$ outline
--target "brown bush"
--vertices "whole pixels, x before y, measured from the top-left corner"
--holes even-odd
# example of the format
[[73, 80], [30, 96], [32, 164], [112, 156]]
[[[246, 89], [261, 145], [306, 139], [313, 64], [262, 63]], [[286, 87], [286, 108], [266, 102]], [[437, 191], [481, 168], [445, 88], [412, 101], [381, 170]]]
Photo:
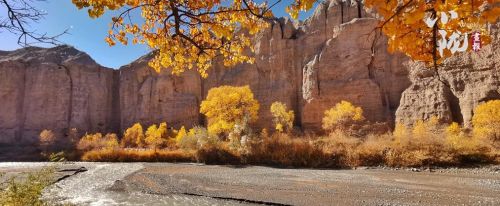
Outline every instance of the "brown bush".
[[39, 135], [39, 144], [40, 148], [42, 151], [42, 155], [47, 155], [51, 152], [55, 150], [56, 136], [51, 130], [43, 130]]
[[384, 135], [378, 136], [372, 135], [374, 136], [369, 136], [360, 144], [358, 146], [355, 151], [355, 155], [354, 156], [358, 159], [354, 162], [353, 166], [361, 166], [359, 165], [368, 166], [377, 166], [385, 164], [385, 155], [387, 150], [388, 152], [391, 137], [388, 135]]
[[335, 159], [335, 163], [340, 167], [344, 167], [355, 166], [359, 165], [356, 150], [357, 146], [361, 144], [361, 139], [350, 136], [343, 132], [338, 132], [334, 132], [329, 135], [330, 136], [318, 138], [313, 144], [318, 148], [319, 148], [324, 152], [331, 155]]
[[80, 151], [84, 152], [88, 151], [95, 150], [110, 148], [115, 148], [119, 146], [118, 139], [118, 137], [113, 133], [109, 133], [103, 136], [101, 133], [97, 133], [93, 134], [85, 134], [80, 140], [77, 145], [77, 149]]
[[195, 155], [197, 162], [208, 164], [230, 164], [237, 165], [242, 163], [241, 159], [239, 154], [225, 146], [205, 146], [207, 147], [202, 147], [196, 151], [196, 155]]
[[444, 129], [442, 124], [438, 124], [437, 119], [432, 118], [427, 121], [418, 121], [413, 127], [411, 131], [401, 125], [397, 125], [396, 129], [392, 136], [393, 141], [384, 144], [388, 145], [385, 151], [385, 165], [392, 166], [452, 166], [456, 166], [487, 163], [494, 163], [495, 159], [498, 155], [498, 148], [491, 147], [492, 143], [486, 140], [475, 139], [468, 134], [463, 132], [456, 123]]
[[254, 164], [285, 167], [291, 166], [294, 167], [333, 167], [337, 165], [333, 158], [326, 154], [319, 148], [314, 146], [310, 140], [290, 137], [290, 135], [281, 133], [276, 133], [268, 138], [263, 139], [259, 141], [254, 141], [249, 143], [249, 150], [247, 154], [244, 154], [245, 161], [249, 164]]
[[141, 149], [123, 149], [108, 149], [94, 150], [86, 152], [82, 157], [82, 161], [93, 161], [126, 162], [191, 162], [195, 161], [194, 152], [189, 151], [171, 150], [163, 150]]

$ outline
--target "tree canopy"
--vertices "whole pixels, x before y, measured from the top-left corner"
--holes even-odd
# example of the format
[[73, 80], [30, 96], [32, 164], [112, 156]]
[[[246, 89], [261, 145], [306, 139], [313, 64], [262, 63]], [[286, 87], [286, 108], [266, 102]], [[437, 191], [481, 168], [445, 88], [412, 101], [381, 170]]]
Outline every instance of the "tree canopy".
[[[117, 41], [125, 45], [129, 42], [147, 44], [156, 54], [149, 64], [153, 68], [158, 71], [162, 68], [171, 68], [173, 74], [179, 74], [190, 69], [197, 69], [202, 76], [207, 77], [206, 71], [212, 64], [214, 58], [221, 57], [225, 66], [230, 66], [240, 63], [253, 63], [254, 59], [245, 54], [245, 49], [253, 50], [249, 36], [258, 32], [267, 27], [268, 23], [273, 17], [271, 8], [281, 1], [258, 3], [252, 0], [118, 0], [71, 0], [79, 9], [88, 8], [89, 17], [96, 18], [101, 16], [108, 10], [117, 10], [121, 11], [118, 15], [112, 18], [111, 28], [105, 41], [110, 45], [115, 45]], [[293, 17], [297, 17], [300, 10], [306, 10], [311, 8], [316, 0], [294, 0], [287, 9]], [[142, 21], [134, 21], [134, 13], [142, 15]]]
[[275, 125], [275, 129], [280, 132], [287, 131], [287, 132], [293, 129], [293, 124], [295, 116], [294, 111], [292, 110], [288, 110], [286, 104], [276, 101], [278, 102], [273, 102], [270, 107], [270, 111], [273, 117], [273, 121]]
[[488, 24], [496, 21], [500, 15], [499, 1], [494, 0], [365, 0], [366, 7], [374, 9], [380, 16], [381, 22], [379, 27], [384, 34], [388, 36], [389, 51], [401, 51], [413, 59], [430, 63], [438, 64], [443, 60], [457, 52], [467, 51], [472, 49], [469, 40], [473, 32], [479, 32], [481, 35], [481, 45], [485, 45], [490, 42]]
[[360, 122], [364, 120], [363, 111], [361, 107], [357, 107], [351, 103], [347, 101], [341, 101], [331, 108], [325, 111], [324, 116], [322, 120], [322, 128], [328, 131], [342, 130], [347, 130], [351, 126], [356, 123]]
[[[128, 44], [129, 42], [146, 44], [156, 53], [148, 65], [158, 71], [164, 68], [170, 68], [175, 75], [190, 69], [196, 69], [204, 78], [214, 59], [220, 57], [226, 67], [242, 63], [253, 63], [254, 60], [247, 51], [253, 51], [250, 35], [257, 33], [268, 26], [269, 21], [274, 19], [271, 9], [278, 4], [281, 0], [165, 0], [71, 0], [80, 9], [87, 8], [89, 16], [93, 18], [101, 17], [108, 10], [121, 11], [112, 18], [110, 31], [105, 41], [111, 46], [117, 43]], [[389, 37], [389, 51], [401, 51], [413, 59], [436, 64], [454, 53], [471, 49], [468, 38], [475, 32], [481, 34], [481, 44], [486, 46], [490, 41], [487, 25], [496, 21], [500, 12], [497, 0], [366, 0], [365, 5], [376, 12], [381, 22], [378, 28]], [[311, 9], [317, 0], [292, 0], [285, 9], [293, 18], [297, 18], [300, 11]], [[141, 15], [142, 19], [133, 18], [134, 14]]]
[[230, 86], [220, 86], [209, 90], [206, 99], [200, 104], [200, 112], [206, 116], [208, 120], [208, 131], [212, 134], [217, 134], [228, 133], [234, 130], [236, 124], [248, 123], [255, 122], [258, 118], [259, 103], [255, 98], [249, 86], [236, 87]]

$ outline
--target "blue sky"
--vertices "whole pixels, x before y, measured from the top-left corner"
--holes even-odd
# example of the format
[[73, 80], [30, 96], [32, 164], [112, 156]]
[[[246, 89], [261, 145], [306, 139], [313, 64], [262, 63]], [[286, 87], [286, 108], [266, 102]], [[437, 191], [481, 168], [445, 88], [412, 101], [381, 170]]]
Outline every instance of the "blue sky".
[[[69, 29], [69, 34], [62, 36], [59, 40], [89, 54], [95, 61], [104, 66], [114, 68], [118, 68], [133, 61], [149, 52], [149, 48], [144, 45], [134, 45], [130, 44], [126, 46], [120, 44], [110, 47], [104, 42], [113, 13], [108, 13], [97, 19], [93, 19], [89, 18], [85, 9], [79, 11], [71, 2], [71, 0], [48, 0], [45, 2], [36, 2], [35, 5], [40, 9], [46, 12], [47, 16], [42, 20], [36, 24], [32, 24], [31, 28], [41, 33], [56, 34], [60, 33], [66, 29]], [[0, 31], [0, 50], [14, 50], [21, 47], [17, 44], [17, 36], [11, 34], [5, 31]], [[284, 1], [273, 8], [275, 16], [288, 16], [285, 11], [285, 6], [291, 1]], [[0, 16], [2, 20], [6, 16], [5, 8], [0, 7]], [[301, 19], [307, 18], [312, 11], [301, 14]]]

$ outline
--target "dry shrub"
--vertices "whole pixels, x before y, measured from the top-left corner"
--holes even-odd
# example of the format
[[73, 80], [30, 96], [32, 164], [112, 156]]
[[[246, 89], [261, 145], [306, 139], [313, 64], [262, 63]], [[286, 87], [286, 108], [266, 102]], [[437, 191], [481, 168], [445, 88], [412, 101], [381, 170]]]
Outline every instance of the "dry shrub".
[[438, 119], [433, 117], [426, 121], [418, 120], [411, 130], [402, 125], [398, 125], [393, 135], [393, 141], [387, 145], [390, 145], [385, 152], [385, 163], [389, 166], [418, 166], [441, 165], [447, 165], [453, 163], [453, 155], [449, 154], [444, 146], [444, 137], [440, 127]]
[[42, 151], [42, 156], [48, 156], [51, 152], [55, 151], [56, 136], [53, 131], [49, 130], [43, 130], [39, 135], [39, 144], [40, 148]]
[[194, 133], [195, 137], [193, 138], [197, 139], [197, 144], [198, 148], [211, 147], [218, 147], [223, 145], [223, 143], [219, 138], [218, 136], [212, 135], [204, 128], [202, 127], [195, 127]]
[[39, 138], [40, 145], [49, 145], [53, 144], [56, 140], [56, 137], [54, 133], [50, 130], [44, 130], [40, 133]]
[[358, 159], [352, 163], [354, 163], [353, 167], [361, 165], [366, 166], [377, 166], [385, 164], [385, 155], [389, 148], [391, 136], [387, 135], [370, 135], [356, 148], [355, 155], [352, 155]]
[[356, 149], [361, 143], [361, 139], [350, 136], [343, 132], [335, 131], [337, 132], [331, 132], [329, 136], [321, 138], [315, 141], [315, 146], [319, 148], [326, 153], [331, 155], [335, 159], [335, 163], [340, 167], [355, 166], [359, 165], [357, 156]]
[[400, 167], [429, 166], [461, 166], [475, 164], [493, 163], [498, 161], [499, 154], [498, 149], [493, 146], [492, 142], [482, 138], [475, 138], [469, 135], [455, 123], [444, 129], [442, 124], [440, 124], [437, 118], [431, 118], [426, 121], [418, 121], [412, 128], [408, 128], [401, 124], [397, 124], [393, 134], [372, 135], [362, 138], [353, 137], [343, 132], [333, 132], [327, 137], [316, 140], [314, 145], [326, 153], [331, 154], [338, 166], [347, 166], [351, 167], [360, 166], [374, 166], [383, 165]]
[[287, 166], [300, 167], [329, 167], [337, 165], [331, 162], [332, 159], [319, 148], [314, 146], [311, 141], [307, 139], [293, 138], [288, 134], [276, 133], [268, 138], [262, 139], [258, 141], [253, 141], [249, 143], [249, 152], [243, 156], [247, 164], [261, 164], [265, 165], [287, 167]]
[[475, 135], [470, 135], [465, 132], [457, 123], [453, 123], [447, 127], [444, 133], [446, 137], [446, 146], [449, 151], [455, 154], [455, 158], [458, 163], [462, 164], [477, 163], [481, 163], [494, 162], [495, 157], [498, 157], [498, 150], [499, 148], [495, 146], [495, 140], [486, 138], [479, 137]]
[[457, 123], [453, 123], [445, 129], [434, 117], [426, 121], [418, 121], [413, 127], [410, 133], [408, 128], [398, 124], [393, 134], [393, 139], [389, 146], [385, 152], [385, 164], [389, 166], [428, 166], [432, 165], [437, 166], [457, 166], [481, 163], [491, 163], [495, 161], [495, 156], [496, 150], [489, 141], [472, 137], [463, 131]]
[[240, 156], [236, 151], [230, 149], [225, 145], [221, 145], [219, 146], [205, 146], [200, 148], [196, 151], [196, 155], [195, 155], [197, 162], [199, 162], [207, 164], [231, 164], [235, 165], [243, 163], [242, 162]]
[[85, 134], [80, 140], [77, 145], [77, 149], [80, 151], [84, 152], [92, 150], [104, 149], [109, 148], [115, 148], [119, 146], [118, 139], [117, 135], [113, 133], [109, 133], [104, 136], [100, 133], [95, 133], [97, 134]]
[[193, 128], [191, 128], [186, 134], [186, 132], [182, 130], [184, 127], [181, 128], [181, 133], [180, 131], [177, 137], [176, 136], [177, 145], [179, 148], [187, 150], [196, 150], [202, 142], [203, 140], [207, 140], [209, 139], [209, 135], [206, 128], [205, 128], [197, 126]]
[[261, 134], [260, 138], [252, 138], [241, 148], [233, 148], [231, 141], [222, 141], [215, 136], [211, 136], [204, 128], [196, 127], [180, 137], [178, 142], [180, 150], [160, 150], [156, 151], [149, 149], [95, 149], [86, 153], [82, 159], [89, 161], [166, 161], [170, 162], [189, 161], [195, 161], [210, 164], [248, 164], [287, 167], [338, 168], [364, 166], [378, 166], [382, 165], [397, 167], [438, 166], [460, 166], [498, 162], [498, 148], [493, 147], [489, 140], [482, 138], [474, 138], [456, 124], [451, 125], [445, 129], [434, 119], [426, 121], [421, 121], [413, 127], [408, 128], [403, 125], [398, 124], [392, 134], [375, 134], [360, 138], [338, 130], [325, 137], [296, 137], [291, 134], [275, 133], [269, 136], [265, 130]]
[[170, 150], [162, 150], [140, 149], [102, 149], [100, 150], [94, 150], [86, 152], [82, 157], [82, 161], [94, 161], [101, 162], [99, 161], [122, 162], [191, 162], [195, 160], [194, 156], [194, 152], [190, 151]]

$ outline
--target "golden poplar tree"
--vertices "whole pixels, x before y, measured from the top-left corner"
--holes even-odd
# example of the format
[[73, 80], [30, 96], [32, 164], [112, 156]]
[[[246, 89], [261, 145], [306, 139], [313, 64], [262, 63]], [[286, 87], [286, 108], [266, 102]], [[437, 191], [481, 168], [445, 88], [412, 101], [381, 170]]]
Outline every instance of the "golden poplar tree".
[[177, 144], [179, 144], [182, 140], [187, 134], [187, 132], [184, 126], [182, 126], [179, 130], [175, 138]]
[[200, 112], [208, 118], [208, 129], [209, 133], [215, 134], [228, 133], [232, 131], [237, 123], [250, 123], [256, 121], [258, 117], [259, 104], [257, 100], [255, 100], [254, 96], [249, 86], [238, 87], [228, 86], [220, 86], [209, 90], [206, 100], [201, 103]]
[[[261, 31], [268, 26], [268, 22], [274, 19], [271, 9], [282, 0], [168, 0], [71, 0], [80, 9], [87, 8], [90, 18], [98, 18], [110, 10], [119, 12], [112, 18], [111, 27], [105, 41], [111, 46], [119, 42], [123, 44], [134, 43], [146, 44], [155, 52], [155, 56], [150, 62], [150, 66], [158, 71], [162, 68], [171, 68], [175, 75], [190, 69], [196, 69], [202, 76], [206, 76], [214, 58], [222, 57], [224, 65], [229, 66], [244, 62], [251, 63], [255, 60], [249, 56], [247, 50], [253, 51], [249, 36]], [[472, 48], [465, 46], [473, 31], [481, 32], [481, 44], [486, 45], [490, 41], [487, 24], [496, 22], [500, 13], [497, 0], [365, 0], [365, 5], [377, 12], [381, 20], [380, 28], [389, 38], [389, 51], [401, 51], [415, 60], [437, 63], [456, 52]], [[285, 10], [294, 18], [298, 18], [299, 12], [311, 9], [317, 0], [292, 0]], [[139, 14], [143, 18], [138, 20], [134, 18]]]
[[472, 119], [473, 129], [474, 135], [479, 138], [488, 138], [494, 141], [500, 141], [500, 100], [493, 100], [486, 102], [479, 105], [474, 109], [474, 115]]
[[152, 125], [146, 130], [144, 142], [150, 147], [154, 149], [156, 149], [165, 142], [166, 138], [166, 131], [167, 133], [166, 127], [166, 123], [162, 123], [159, 127], [155, 124]]
[[121, 141], [121, 146], [124, 147], [141, 147], [145, 146], [145, 137], [142, 125], [139, 123], [137, 123], [132, 126], [133, 127], [127, 128]]
[[289, 131], [293, 128], [294, 114], [293, 110], [287, 110], [287, 108], [286, 104], [279, 102], [275, 102], [271, 105], [270, 110], [273, 117], [273, 121], [275, 125], [275, 128], [278, 132]]
[[389, 51], [401, 51], [413, 59], [431, 63], [437, 64], [446, 58], [451, 56], [453, 52], [471, 50], [472, 47], [468, 41], [474, 31], [480, 32], [481, 36], [481, 44], [486, 46], [490, 41], [488, 26], [489, 23], [495, 23], [500, 15], [500, 9], [496, 0], [366, 0], [365, 5], [369, 8], [374, 9], [381, 19], [379, 27], [384, 34], [388, 36]]
[[360, 122], [364, 120], [363, 111], [361, 107], [356, 107], [351, 103], [347, 101], [342, 101], [330, 109], [325, 111], [324, 117], [322, 120], [322, 128], [328, 131], [332, 131], [339, 130], [344, 131], [354, 124]]

